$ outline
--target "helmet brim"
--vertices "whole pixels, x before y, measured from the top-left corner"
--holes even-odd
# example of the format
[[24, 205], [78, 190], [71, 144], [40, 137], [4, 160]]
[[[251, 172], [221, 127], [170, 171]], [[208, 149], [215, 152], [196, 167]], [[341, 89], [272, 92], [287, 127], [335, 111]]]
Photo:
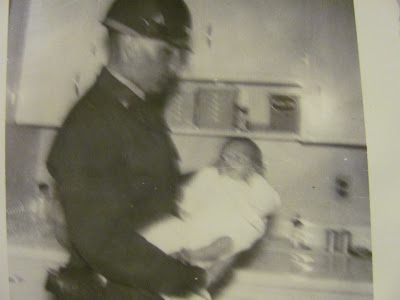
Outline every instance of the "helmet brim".
[[103, 25], [110, 29], [114, 30], [121, 33], [126, 34], [133, 36], [143, 36], [164, 41], [171, 45], [180, 49], [186, 50], [192, 52], [192, 49], [190, 43], [190, 39], [186, 37], [178, 38], [177, 37], [173, 38], [165, 34], [156, 31], [151, 34], [143, 34], [136, 31], [130, 27], [122, 23], [117, 21], [110, 18], [107, 18], [103, 23]]

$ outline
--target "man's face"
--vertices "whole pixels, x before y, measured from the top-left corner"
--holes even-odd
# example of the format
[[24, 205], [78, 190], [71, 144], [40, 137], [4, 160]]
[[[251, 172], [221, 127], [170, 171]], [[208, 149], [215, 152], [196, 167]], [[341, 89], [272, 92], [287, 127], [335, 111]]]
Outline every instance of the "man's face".
[[[143, 37], [140, 37], [140, 47], [138, 51], [138, 45], [128, 45], [125, 50], [128, 58], [128, 63], [132, 62], [132, 68], [138, 68], [141, 78], [140, 86], [147, 94], [154, 95], [162, 95], [169, 94], [174, 91], [177, 85], [180, 73], [185, 65], [187, 56], [187, 51], [173, 46], [164, 41], [160, 40]], [[137, 43], [138, 39], [133, 39], [131, 43]]]

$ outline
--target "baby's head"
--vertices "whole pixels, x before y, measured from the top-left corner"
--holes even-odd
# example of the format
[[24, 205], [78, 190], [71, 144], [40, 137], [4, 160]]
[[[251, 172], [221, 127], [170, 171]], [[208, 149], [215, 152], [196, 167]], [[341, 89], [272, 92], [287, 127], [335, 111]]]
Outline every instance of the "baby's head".
[[263, 176], [265, 171], [262, 158], [262, 153], [259, 147], [254, 142], [247, 138], [231, 138], [223, 145], [216, 165], [221, 174], [225, 174], [235, 179], [246, 180], [256, 173]]

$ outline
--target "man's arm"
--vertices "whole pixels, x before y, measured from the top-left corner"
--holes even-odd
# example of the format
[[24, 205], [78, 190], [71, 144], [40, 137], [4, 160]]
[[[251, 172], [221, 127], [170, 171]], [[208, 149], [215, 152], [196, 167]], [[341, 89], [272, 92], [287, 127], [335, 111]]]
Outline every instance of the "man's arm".
[[[109, 280], [130, 286], [139, 286], [162, 294], [173, 295], [182, 295], [190, 291], [196, 291], [206, 286], [206, 274], [204, 270], [182, 262], [167, 255], [151, 244], [138, 234], [130, 232], [126, 234], [122, 233], [111, 236], [107, 243], [103, 245], [102, 251], [91, 258], [87, 257], [91, 266]], [[125, 240], [129, 238], [128, 242]]]
[[182, 249], [177, 256], [181, 259], [189, 262], [204, 261], [214, 261], [220, 259], [224, 255], [228, 254], [232, 250], [233, 246], [233, 240], [229, 237], [225, 236], [218, 239], [213, 242], [209, 245], [196, 249]]
[[233, 256], [226, 258], [227, 257], [221, 258], [232, 251], [233, 245], [233, 240], [228, 236], [217, 239], [209, 245], [195, 250], [183, 249], [175, 255], [181, 260], [195, 263], [200, 261], [205, 262], [211, 262], [211, 266], [206, 269], [207, 277], [206, 288], [218, 281], [221, 276], [229, 269], [232, 264], [233, 260]]

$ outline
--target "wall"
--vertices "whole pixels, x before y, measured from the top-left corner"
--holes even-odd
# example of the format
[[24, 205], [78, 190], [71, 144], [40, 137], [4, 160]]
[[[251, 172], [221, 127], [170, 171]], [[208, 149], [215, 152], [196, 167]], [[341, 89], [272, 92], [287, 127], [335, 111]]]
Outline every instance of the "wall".
[[40, 132], [37, 128], [20, 126], [10, 124], [6, 124], [6, 182], [7, 204], [8, 209], [22, 205], [28, 205], [31, 200], [38, 195], [37, 191], [36, 172], [38, 164], [38, 160], [40, 139]]
[[23, 8], [15, 6], [15, 20], [20, 13], [24, 13], [26, 25], [24, 29], [25, 33], [23, 40], [24, 46], [20, 54], [23, 66], [19, 75], [16, 116], [17, 121], [21, 123], [47, 126], [55, 124], [54, 119], [60, 122], [65, 114], [73, 104], [94, 82], [106, 60], [107, 50], [105, 39], [107, 35], [106, 30], [99, 21], [104, 19], [105, 13], [113, 0], [89, 0], [83, 1], [47, 0], [26, 0]]
[[27, 21], [27, 16], [29, 0], [21, 0], [17, 1], [10, 1], [9, 14], [9, 18], [7, 52], [8, 52], [7, 63], [7, 78], [6, 117], [7, 121], [12, 121], [15, 119], [16, 101], [16, 96], [18, 89], [23, 61], [22, 58], [25, 45], [25, 36]]

